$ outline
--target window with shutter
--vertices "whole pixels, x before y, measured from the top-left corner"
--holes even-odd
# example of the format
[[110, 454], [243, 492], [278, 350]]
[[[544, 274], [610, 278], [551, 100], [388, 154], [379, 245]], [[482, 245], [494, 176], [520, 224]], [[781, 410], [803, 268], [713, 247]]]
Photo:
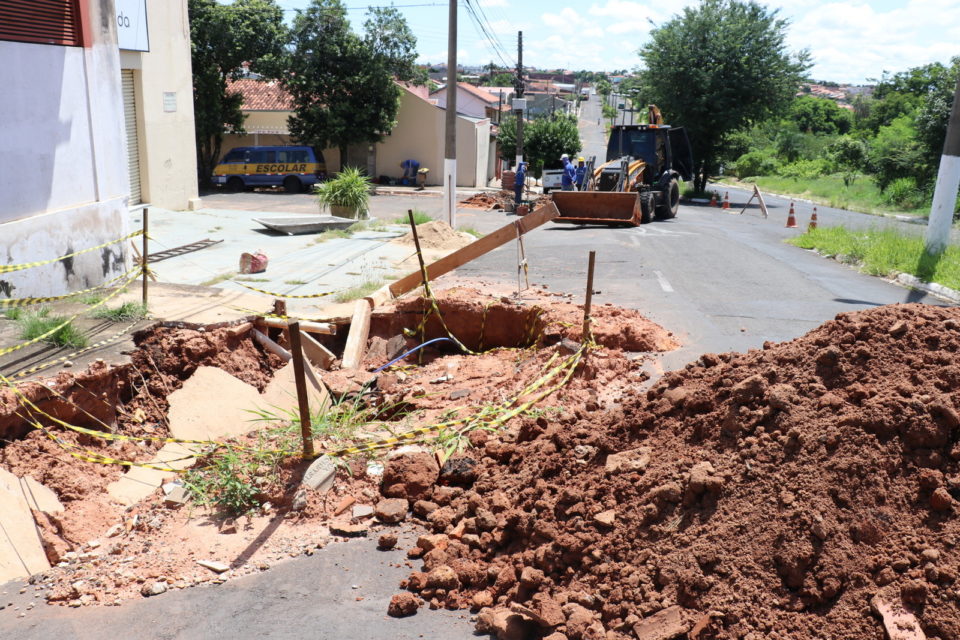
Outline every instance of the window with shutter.
[[0, 40], [67, 46], [83, 46], [84, 34], [83, 23], [87, 0], [0, 0]]

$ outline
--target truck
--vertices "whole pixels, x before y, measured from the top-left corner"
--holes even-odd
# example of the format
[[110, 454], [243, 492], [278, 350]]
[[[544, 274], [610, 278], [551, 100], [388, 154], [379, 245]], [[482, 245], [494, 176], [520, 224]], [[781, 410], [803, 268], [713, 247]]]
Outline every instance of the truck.
[[560, 214], [556, 221], [563, 223], [586, 224], [624, 225], [636, 226], [657, 219], [670, 219], [676, 217], [679, 207], [680, 193], [679, 180], [690, 181], [694, 175], [694, 166], [688, 137], [684, 128], [663, 124], [658, 110], [651, 106], [651, 124], [615, 125], [611, 130], [606, 152], [606, 162], [596, 168], [582, 192], [555, 192], [552, 196]]

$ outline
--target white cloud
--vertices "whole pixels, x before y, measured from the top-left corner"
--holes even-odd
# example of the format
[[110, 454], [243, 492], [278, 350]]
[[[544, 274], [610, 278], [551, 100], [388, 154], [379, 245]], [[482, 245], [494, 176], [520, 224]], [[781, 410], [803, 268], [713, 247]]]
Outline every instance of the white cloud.
[[879, 77], [883, 70], [897, 72], [939, 60], [944, 60], [960, 52], [960, 4], [953, 0], [910, 0], [905, 6], [884, 11], [875, 9], [865, 2], [844, 1], [825, 4], [796, 18], [791, 26], [788, 41], [795, 49], [809, 48], [815, 64], [810, 73], [816, 78], [860, 83], [866, 77]]

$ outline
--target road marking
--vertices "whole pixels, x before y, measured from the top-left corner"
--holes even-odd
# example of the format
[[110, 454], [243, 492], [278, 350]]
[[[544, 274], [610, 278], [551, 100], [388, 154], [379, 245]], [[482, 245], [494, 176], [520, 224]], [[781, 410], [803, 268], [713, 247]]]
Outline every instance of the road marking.
[[654, 273], [661, 287], [664, 292], [674, 292], [674, 290], [670, 284], [660, 271], [655, 270]]

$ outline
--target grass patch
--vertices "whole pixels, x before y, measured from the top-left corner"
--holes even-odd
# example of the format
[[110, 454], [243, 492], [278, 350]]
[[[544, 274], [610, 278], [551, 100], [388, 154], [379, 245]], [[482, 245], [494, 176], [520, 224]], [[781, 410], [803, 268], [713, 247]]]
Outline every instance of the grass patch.
[[103, 296], [95, 294], [89, 294], [79, 298], [79, 302], [83, 304], [92, 306], [100, 303], [104, 300]]
[[302, 280], [298, 279], [294, 279], [285, 281], [284, 280], [284, 284], [291, 285], [303, 285], [307, 284], [307, 281]]
[[[413, 210], [414, 225], [419, 225], [434, 221], [432, 220], [434, 219], [424, 212], [419, 210]], [[392, 220], [393, 224], [409, 225], [409, 216], [404, 215]]]
[[[253, 410], [254, 421], [267, 423], [263, 429], [258, 430], [255, 444], [246, 443], [247, 449], [242, 450], [221, 448], [204, 457], [195, 467], [186, 473], [184, 483], [194, 503], [203, 506], [211, 506], [230, 516], [247, 515], [284, 490], [281, 473], [283, 465], [294, 459], [281, 452], [299, 451], [302, 447], [299, 413], [294, 410]], [[352, 442], [367, 425], [380, 419], [384, 415], [397, 412], [397, 406], [370, 409], [358, 397], [311, 414], [313, 438], [341, 443]]]
[[[26, 341], [35, 339], [65, 322], [68, 318], [61, 316], [49, 316], [49, 309], [42, 307], [33, 311], [18, 310], [14, 317], [8, 311], [7, 316], [16, 320], [20, 328], [20, 338]], [[87, 346], [88, 340], [73, 323], [68, 323], [42, 341], [58, 346], [80, 348]]]
[[459, 231], [467, 233], [473, 236], [478, 239], [484, 237], [485, 234], [482, 233], [476, 229], [472, 227], [460, 227]]
[[386, 222], [380, 219], [372, 218], [364, 221], [359, 221], [348, 227], [347, 232], [351, 234], [364, 231], [373, 231], [380, 232], [389, 230]]
[[334, 297], [335, 301], [342, 303], [362, 298], [372, 293], [385, 284], [383, 278], [371, 278], [369, 277], [359, 284], [339, 292]]
[[269, 282], [270, 280], [269, 278], [265, 278], [246, 276], [238, 276], [234, 278], [235, 281], [250, 282]]
[[909, 236], [890, 230], [852, 231], [842, 226], [817, 228], [787, 241], [801, 248], [814, 249], [825, 254], [841, 257], [844, 262], [859, 265], [861, 270], [872, 275], [889, 276], [899, 272], [911, 274], [927, 282], [935, 282], [954, 289], [960, 289], [960, 247], [951, 244], [938, 260], [926, 253], [922, 236]]
[[342, 239], [349, 238], [352, 234], [346, 230], [328, 230], [318, 235], [309, 243], [312, 245], [335, 239]]
[[739, 183], [729, 179], [724, 179], [724, 183], [734, 186], [751, 186], [755, 184], [763, 191], [811, 200], [815, 203], [848, 210], [874, 214], [883, 214], [896, 213], [923, 217], [929, 213], [929, 206], [906, 210], [889, 205], [884, 195], [872, 180], [867, 177], [861, 177], [849, 185], [844, 184], [843, 177], [830, 175], [807, 179], [801, 178], [766, 176], [750, 177]]
[[92, 314], [93, 318], [106, 319], [115, 322], [122, 322], [142, 319], [147, 316], [148, 311], [146, 306], [140, 303], [130, 302], [126, 302], [115, 308], [102, 307], [95, 310]]
[[220, 283], [225, 281], [233, 279], [237, 274], [237, 272], [230, 272], [223, 274], [219, 275], [204, 281], [200, 283], [200, 286], [212, 286]]

